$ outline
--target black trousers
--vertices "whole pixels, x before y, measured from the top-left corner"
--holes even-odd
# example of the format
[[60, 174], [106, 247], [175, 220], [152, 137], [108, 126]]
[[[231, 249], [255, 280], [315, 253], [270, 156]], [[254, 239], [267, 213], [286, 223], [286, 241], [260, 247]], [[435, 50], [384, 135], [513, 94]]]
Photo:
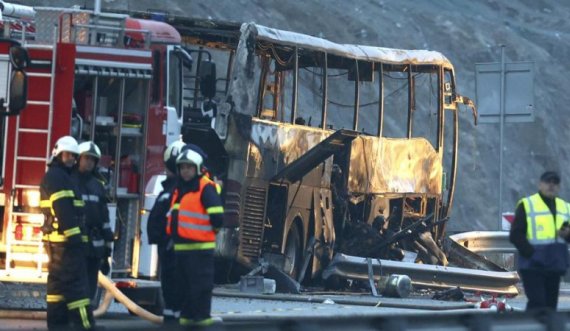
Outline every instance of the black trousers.
[[188, 285], [181, 282], [179, 278], [179, 275], [176, 269], [176, 256], [173, 248], [167, 250], [165, 246], [159, 244], [158, 249], [160, 268], [160, 276], [161, 286], [164, 302], [164, 315], [172, 315], [176, 312], [180, 312], [183, 298], [182, 288]]
[[525, 292], [528, 299], [526, 310], [531, 311], [542, 309], [547, 309], [556, 310], [558, 301], [560, 283], [561, 279], [561, 273], [541, 270], [519, 270], [519, 273], [522, 279]]
[[98, 277], [99, 269], [100, 271], [102, 261], [101, 258], [97, 257], [88, 256], [86, 262], [87, 273], [88, 285], [88, 290], [89, 288], [88, 295], [90, 300], [94, 300], [97, 289]]
[[184, 297], [182, 303], [180, 318], [197, 322], [203, 321], [210, 318], [212, 294], [214, 283], [214, 250], [196, 250], [194, 251], [176, 252], [177, 269], [181, 278], [184, 282], [184, 286], [179, 289], [183, 291]]
[[88, 288], [85, 249], [81, 244], [71, 246], [63, 243], [48, 243], [47, 248], [49, 258], [47, 288], [47, 322], [49, 330], [66, 330], [71, 322], [73, 329], [86, 330], [93, 329], [95, 325], [88, 295]]

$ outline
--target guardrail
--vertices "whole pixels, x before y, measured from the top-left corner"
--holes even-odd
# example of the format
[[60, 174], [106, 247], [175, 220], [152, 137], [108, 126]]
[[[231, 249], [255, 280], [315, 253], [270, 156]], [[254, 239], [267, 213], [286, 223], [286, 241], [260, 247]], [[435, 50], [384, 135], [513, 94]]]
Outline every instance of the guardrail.
[[[446, 288], [459, 286], [464, 289], [469, 290], [489, 292], [514, 295], [518, 294], [515, 284], [520, 280], [516, 272], [501, 271], [492, 271], [421, 264], [387, 260], [376, 259], [371, 262], [375, 275], [405, 274], [410, 277], [414, 286], [420, 286]], [[328, 268], [324, 270], [323, 277], [326, 279], [334, 275], [351, 279], [367, 280], [368, 276], [366, 258], [337, 254], [333, 259]]]
[[437, 266], [378, 259], [372, 261], [372, 270], [367, 270], [367, 258], [336, 254], [331, 263], [323, 272], [324, 279], [334, 276], [345, 278], [363, 280], [370, 278], [369, 272], [373, 272], [375, 279], [379, 275], [399, 274], [408, 275], [411, 279], [414, 286], [447, 288], [459, 286], [464, 289], [469, 290], [502, 294], [517, 295], [519, 290], [515, 286], [520, 280], [517, 272], [506, 270], [477, 254], [480, 253], [515, 253], [516, 249], [509, 241], [508, 232], [502, 231], [473, 231], [450, 236], [446, 244], [446, 250], [449, 259], [456, 267]]
[[473, 252], [476, 253], [516, 253], [516, 249], [509, 240], [509, 232], [505, 231], [470, 231], [449, 236], [449, 238]]

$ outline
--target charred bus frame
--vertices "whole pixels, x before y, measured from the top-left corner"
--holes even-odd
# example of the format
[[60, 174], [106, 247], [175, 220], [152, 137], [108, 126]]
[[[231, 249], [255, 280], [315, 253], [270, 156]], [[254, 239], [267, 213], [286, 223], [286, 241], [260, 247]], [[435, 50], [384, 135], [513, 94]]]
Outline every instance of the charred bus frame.
[[[206, 125], [195, 122], [187, 124], [184, 130], [184, 139], [200, 146], [208, 153], [213, 172], [223, 179], [226, 223], [217, 240], [218, 256], [253, 266], [262, 257], [300, 280], [312, 256], [312, 264], [306, 275], [315, 276], [341, 248], [346, 222], [367, 223], [383, 220], [382, 228], [396, 232], [415, 222], [429, 222], [426, 232], [436, 246], [445, 232], [445, 221], [452, 207], [457, 168], [458, 126], [458, 103], [468, 103], [468, 99], [457, 95], [452, 65], [441, 53], [429, 51], [409, 51], [367, 46], [337, 44], [324, 39], [247, 23], [228, 37], [228, 30], [202, 29], [187, 39], [189, 49], [207, 47], [229, 50], [226, 86], [214, 120]], [[416, 74], [433, 74], [437, 104], [428, 114], [436, 119], [436, 136], [433, 143], [422, 137], [414, 136], [414, 115], [418, 108], [415, 91]], [[398, 125], [406, 128], [405, 134], [396, 138], [386, 137], [384, 129], [387, 125], [385, 79], [391, 72], [405, 77], [407, 88], [406, 121]], [[335, 114], [330, 108], [331, 70], [343, 70], [353, 84], [352, 120], [348, 129], [333, 129], [328, 120]], [[375, 75], [379, 76], [376, 90], [378, 101], [365, 105], [377, 104], [377, 114], [371, 124], [376, 130], [375, 134], [360, 132], [361, 92], [365, 82], [372, 83]], [[313, 77], [320, 77], [319, 97], [321, 101], [319, 109], [299, 109], [299, 99], [307, 89], [300, 84], [300, 69], [312, 69]], [[445, 263], [445, 258], [432, 251], [423, 263]], [[321, 122], [311, 128], [312, 114], [319, 114]], [[452, 149], [444, 149], [446, 137], [452, 140]], [[434, 247], [421, 247], [417, 249], [429, 251]], [[309, 115], [309, 123], [302, 117]]]

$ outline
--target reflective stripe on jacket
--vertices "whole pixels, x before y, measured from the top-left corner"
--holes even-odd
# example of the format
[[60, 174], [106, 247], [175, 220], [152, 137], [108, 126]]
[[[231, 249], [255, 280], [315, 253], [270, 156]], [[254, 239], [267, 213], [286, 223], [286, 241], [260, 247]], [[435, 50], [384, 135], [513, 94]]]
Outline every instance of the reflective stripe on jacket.
[[519, 256], [519, 269], [539, 269], [554, 270], [564, 272], [569, 266], [567, 247], [566, 241], [558, 236], [558, 231], [562, 226], [564, 222], [570, 221], [570, 204], [560, 198], [555, 198], [556, 214], [556, 218], [538, 193], [522, 199], [519, 203], [523, 205], [526, 213], [527, 229], [526, 233], [528, 241], [534, 247], [534, 253], [529, 259]]
[[104, 257], [111, 252], [105, 249], [110, 246], [114, 238], [114, 233], [111, 228], [105, 186], [98, 178], [95, 172], [81, 173], [78, 168], [75, 168], [71, 176], [84, 203], [85, 226], [84, 228], [86, 235], [85, 239], [89, 243], [88, 248], [87, 256], [92, 257]]
[[[45, 216], [52, 218], [52, 226], [54, 231], [50, 233], [45, 233], [42, 240], [46, 241], [59, 243], [67, 241], [67, 238], [76, 235], [81, 235], [81, 228], [78, 226], [64, 230], [62, 235], [58, 230], [59, 226], [54, 208], [53, 205], [57, 200], [68, 198], [69, 199], [73, 199], [73, 206], [77, 208], [81, 208], [85, 206], [84, 201], [77, 199], [73, 190], [61, 190], [51, 194], [48, 199], [40, 201], [40, 206], [42, 209]], [[85, 243], [88, 239], [82, 236], [81, 240]]]
[[46, 173], [42, 179], [40, 186], [40, 206], [45, 217], [45, 221], [42, 230], [44, 234], [44, 240], [55, 242], [65, 242], [69, 241], [78, 242], [82, 241], [84, 233], [84, 227], [83, 214], [84, 204], [75, 184], [70, 175], [71, 169], [67, 168], [57, 157], [50, 164]]
[[569, 204], [563, 200], [555, 197], [556, 211], [556, 219], [550, 210], [538, 193], [520, 200], [524, 206], [527, 217], [527, 238], [532, 245], [540, 245], [549, 244], [562, 240], [558, 238], [557, 232], [561, 228], [563, 223], [570, 220], [570, 213]]

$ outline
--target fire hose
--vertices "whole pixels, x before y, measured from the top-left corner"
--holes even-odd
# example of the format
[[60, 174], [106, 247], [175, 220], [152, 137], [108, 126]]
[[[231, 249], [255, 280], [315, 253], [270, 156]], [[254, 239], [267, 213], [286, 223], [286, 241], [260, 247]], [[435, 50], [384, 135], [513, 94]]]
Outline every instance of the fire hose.
[[[99, 317], [106, 313], [113, 299], [114, 298], [126, 307], [129, 311], [138, 316], [153, 323], [159, 324], [163, 324], [163, 317], [155, 315], [139, 306], [131, 300], [116, 287], [113, 281], [99, 272], [98, 279], [99, 285], [106, 290], [103, 300], [97, 309], [93, 311], [94, 317]], [[46, 319], [46, 312], [44, 311], [7, 310], [0, 310], [0, 319]]]
[[153, 323], [159, 324], [163, 324], [163, 317], [153, 314], [150, 312], [139, 306], [131, 300], [115, 286], [114, 282], [100, 272], [99, 271], [98, 279], [99, 285], [106, 290], [106, 292], [101, 304], [93, 313], [96, 318], [104, 314], [107, 310], [113, 298], [114, 298], [126, 307], [131, 312], [136, 315]]

